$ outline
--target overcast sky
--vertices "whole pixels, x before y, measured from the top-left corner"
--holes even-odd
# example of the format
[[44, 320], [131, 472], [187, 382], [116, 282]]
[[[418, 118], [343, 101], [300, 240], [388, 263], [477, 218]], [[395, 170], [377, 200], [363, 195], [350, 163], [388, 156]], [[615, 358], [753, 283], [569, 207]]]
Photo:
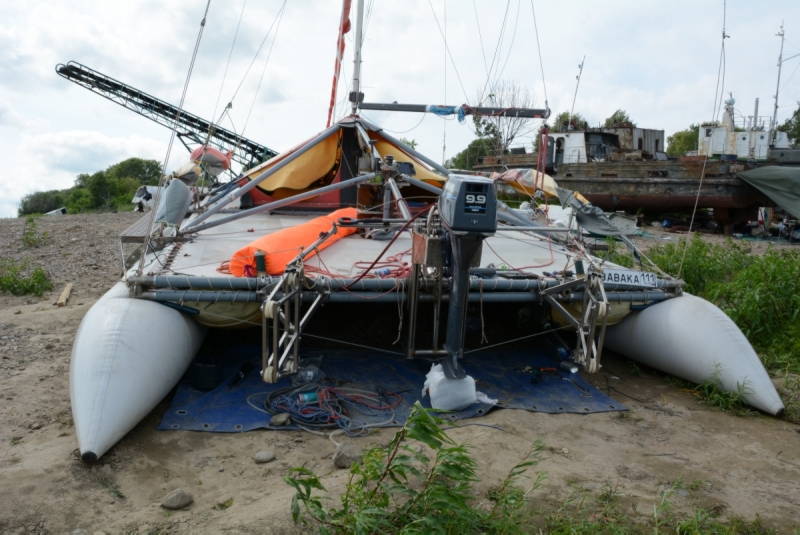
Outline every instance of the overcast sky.
[[[481, 92], [501, 80], [527, 87], [537, 108], [545, 104], [545, 90], [553, 113], [570, 109], [579, 61], [587, 56], [574, 109], [595, 125], [619, 108], [625, 109], [639, 126], [672, 132], [712, 118], [723, 17], [723, 1], [675, 0], [535, 1], [544, 73], [542, 81], [530, 0], [366, 0], [368, 13], [363, 58], [363, 89], [367, 100], [412, 103], [476, 104]], [[170, 131], [55, 75], [55, 64], [73, 59], [165, 100], [178, 103], [206, 0], [70, 1], [55, 0], [18, 2], [0, 0], [0, 137], [6, 156], [0, 169], [0, 217], [15, 216], [20, 197], [33, 191], [70, 187], [78, 173], [97, 171], [130, 156], [164, 160]], [[284, 0], [213, 0], [184, 108], [208, 119], [230, 99], [241, 84], [226, 125], [259, 142], [281, 152], [325, 127], [341, 2], [330, 0], [290, 0], [247, 77], [247, 70]], [[800, 53], [800, 1], [789, 0], [762, 2], [728, 0], [725, 90], [733, 92], [741, 116], [753, 115], [754, 98], [760, 98], [759, 116], [771, 116], [776, 82], [779, 39], [774, 35], [785, 21], [785, 57]], [[437, 160], [456, 154], [475, 136], [470, 126], [430, 115], [364, 112], [396, 136], [417, 140], [420, 150]], [[800, 102], [800, 57], [784, 63], [778, 119], [784, 121]], [[353, 32], [348, 36], [337, 117], [350, 113], [343, 101], [351, 81]], [[187, 157], [185, 150], [178, 144], [167, 168], [172, 169]], [[231, 48], [243, 4], [244, 14], [232, 55]], [[446, 58], [443, 32], [452, 58]]]

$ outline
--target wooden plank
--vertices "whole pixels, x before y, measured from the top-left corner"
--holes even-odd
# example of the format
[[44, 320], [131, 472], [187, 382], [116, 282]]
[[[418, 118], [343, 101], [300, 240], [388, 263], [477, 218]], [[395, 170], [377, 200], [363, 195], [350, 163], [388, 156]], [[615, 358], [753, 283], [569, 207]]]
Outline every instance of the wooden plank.
[[141, 218], [131, 225], [121, 233], [120, 238], [123, 243], [144, 243], [150, 223], [151, 213], [146, 213]]
[[58, 298], [54, 304], [60, 307], [65, 306], [70, 296], [73, 287], [73, 283], [67, 283], [61, 292]]

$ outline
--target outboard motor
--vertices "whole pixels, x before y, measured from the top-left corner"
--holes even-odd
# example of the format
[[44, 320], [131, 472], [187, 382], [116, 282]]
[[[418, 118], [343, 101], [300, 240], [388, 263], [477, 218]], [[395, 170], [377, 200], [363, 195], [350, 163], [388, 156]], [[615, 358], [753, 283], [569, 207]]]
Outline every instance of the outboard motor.
[[442, 363], [446, 377], [453, 379], [463, 378], [465, 373], [459, 362], [463, 355], [468, 296], [470, 283], [469, 274], [472, 263], [479, 263], [483, 240], [495, 233], [497, 228], [496, 205], [496, 190], [494, 181], [485, 177], [466, 175], [450, 174], [438, 202], [438, 209], [441, 220], [449, 238], [451, 249], [451, 284], [445, 347], [447, 355]]

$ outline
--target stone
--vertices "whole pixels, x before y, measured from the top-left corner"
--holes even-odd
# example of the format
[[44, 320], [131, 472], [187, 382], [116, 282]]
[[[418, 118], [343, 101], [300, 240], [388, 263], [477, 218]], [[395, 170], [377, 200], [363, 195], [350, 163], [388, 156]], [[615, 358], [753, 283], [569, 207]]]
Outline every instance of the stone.
[[270, 420], [270, 426], [283, 426], [290, 422], [290, 414], [286, 413], [279, 413], [272, 416]]
[[276, 459], [274, 452], [271, 450], [262, 450], [257, 452], [254, 456], [254, 460], [256, 464], [263, 464], [268, 463]]
[[169, 493], [164, 499], [161, 504], [161, 507], [170, 510], [178, 510], [186, 508], [193, 503], [193, 496], [188, 492], [183, 489], [179, 488]]
[[355, 463], [361, 460], [362, 453], [361, 449], [351, 444], [343, 444], [338, 446], [333, 458], [333, 462], [336, 467], [342, 469], [348, 469]]

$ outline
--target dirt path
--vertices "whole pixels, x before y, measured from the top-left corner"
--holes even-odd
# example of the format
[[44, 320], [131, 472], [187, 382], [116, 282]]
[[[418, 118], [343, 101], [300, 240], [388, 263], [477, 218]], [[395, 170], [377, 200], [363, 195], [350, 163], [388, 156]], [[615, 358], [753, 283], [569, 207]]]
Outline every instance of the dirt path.
[[[69, 356], [74, 333], [86, 309], [119, 277], [117, 234], [137, 218], [133, 213], [42, 218], [37, 226], [50, 237], [44, 246], [28, 250], [21, 245], [24, 220], [0, 219], [0, 249], [3, 257], [27, 258], [51, 271], [55, 290], [41, 298], [0, 296], [0, 369], [3, 373], [0, 442], [0, 533], [63, 533], [81, 529], [88, 533], [152, 533], [197, 532], [294, 533], [289, 516], [290, 488], [281, 480], [289, 467], [304, 465], [323, 475], [326, 486], [338, 490], [346, 481], [346, 471], [335, 469], [330, 458], [335, 446], [326, 438], [299, 432], [256, 431], [237, 435], [155, 430], [162, 405], [94, 466], [87, 467], [76, 458], [69, 402]], [[800, 426], [762, 415], [739, 417], [702, 405], [694, 396], [663, 375], [641, 370], [624, 359], [611, 357], [592, 382], [632, 409], [625, 413], [582, 415], [550, 415], [502, 409], [472, 421], [501, 427], [469, 426], [449, 431], [455, 439], [469, 443], [479, 463], [480, 491], [495, 485], [538, 438], [547, 446], [539, 469], [548, 474], [543, 488], [532, 495], [534, 502], [554, 503], [582, 489], [597, 492], [610, 488], [621, 495], [627, 511], [649, 516], [661, 491], [671, 489], [673, 506], [687, 510], [699, 506], [729, 517], [756, 517], [783, 533], [800, 524]], [[193, 494], [195, 502], [187, 511], [169, 512], [159, 506], [166, 493], [180, 486]], [[66, 281], [75, 283], [75, 291], [66, 308], [51, 305]], [[394, 432], [387, 429], [354, 441], [359, 447], [387, 442]], [[268, 464], [254, 464], [253, 455], [262, 449], [274, 449], [278, 460]]]

